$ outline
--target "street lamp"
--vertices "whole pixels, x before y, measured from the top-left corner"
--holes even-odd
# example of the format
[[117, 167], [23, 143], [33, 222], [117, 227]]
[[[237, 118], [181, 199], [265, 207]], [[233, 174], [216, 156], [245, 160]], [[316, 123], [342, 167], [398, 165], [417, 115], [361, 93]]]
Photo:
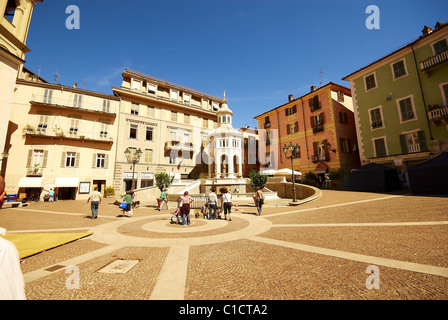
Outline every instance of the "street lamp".
[[132, 163], [132, 183], [131, 188], [134, 188], [134, 178], [135, 164], [138, 163], [143, 152], [139, 147], [138, 149], [132, 148], [132, 152], [129, 148], [126, 148], [126, 149], [124, 152], [128, 163]]
[[[287, 147], [286, 143], [282, 149], [285, 155], [286, 159], [291, 159], [292, 180], [293, 186], [293, 202], [295, 202], [297, 201], [296, 197], [295, 182], [294, 170], [293, 163], [293, 159], [298, 157], [297, 156], [297, 155], [300, 151], [300, 147], [298, 144], [294, 145], [291, 141], [290, 143]], [[288, 152], [288, 150], [291, 154], [289, 157], [287, 156]]]

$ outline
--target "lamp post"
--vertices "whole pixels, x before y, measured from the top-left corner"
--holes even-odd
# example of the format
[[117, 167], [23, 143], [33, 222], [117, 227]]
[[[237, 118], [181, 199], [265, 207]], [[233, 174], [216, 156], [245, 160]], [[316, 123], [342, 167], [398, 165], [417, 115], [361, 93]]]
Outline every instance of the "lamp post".
[[134, 178], [135, 164], [139, 162], [141, 154], [143, 153], [141, 149], [140, 148], [136, 149], [133, 148], [132, 151], [128, 148], [126, 148], [126, 150], [124, 152], [128, 163], [132, 163], [132, 183], [131, 188], [134, 188]]
[[[286, 159], [291, 159], [292, 180], [293, 186], [293, 200], [294, 204], [297, 200], [296, 198], [295, 181], [294, 168], [293, 164], [293, 160], [300, 151], [300, 147], [298, 144], [294, 145], [291, 141], [290, 143], [287, 147], [286, 143], [282, 149], [285, 155]], [[288, 152], [288, 150], [291, 154], [289, 157], [287, 156]]]

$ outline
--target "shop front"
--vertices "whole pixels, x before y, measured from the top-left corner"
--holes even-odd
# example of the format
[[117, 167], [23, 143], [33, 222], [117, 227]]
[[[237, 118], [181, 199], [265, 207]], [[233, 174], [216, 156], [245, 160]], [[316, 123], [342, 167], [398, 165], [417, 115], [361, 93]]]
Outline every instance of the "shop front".
[[78, 190], [79, 182], [79, 178], [75, 177], [59, 177], [55, 179], [54, 185], [58, 200], [75, 200]]

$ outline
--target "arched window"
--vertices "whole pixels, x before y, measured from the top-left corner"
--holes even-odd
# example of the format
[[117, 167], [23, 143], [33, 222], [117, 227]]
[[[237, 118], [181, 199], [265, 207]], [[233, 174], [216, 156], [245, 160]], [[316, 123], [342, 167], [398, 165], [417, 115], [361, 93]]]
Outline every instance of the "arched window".
[[14, 18], [15, 12], [17, 8], [20, 4], [20, 0], [8, 0], [6, 6], [4, 14], [4, 17], [12, 23]]

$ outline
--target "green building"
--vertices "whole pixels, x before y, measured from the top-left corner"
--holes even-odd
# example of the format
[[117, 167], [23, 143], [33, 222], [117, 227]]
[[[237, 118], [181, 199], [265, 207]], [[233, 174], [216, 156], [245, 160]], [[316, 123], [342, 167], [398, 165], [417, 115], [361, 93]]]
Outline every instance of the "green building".
[[396, 168], [403, 173], [406, 180], [406, 166], [421, 163], [448, 150], [448, 23], [437, 23], [434, 29], [425, 26], [420, 37], [412, 42], [343, 78], [350, 82], [354, 107], [355, 121], [358, 139], [358, 148], [362, 165], [372, 162]]

